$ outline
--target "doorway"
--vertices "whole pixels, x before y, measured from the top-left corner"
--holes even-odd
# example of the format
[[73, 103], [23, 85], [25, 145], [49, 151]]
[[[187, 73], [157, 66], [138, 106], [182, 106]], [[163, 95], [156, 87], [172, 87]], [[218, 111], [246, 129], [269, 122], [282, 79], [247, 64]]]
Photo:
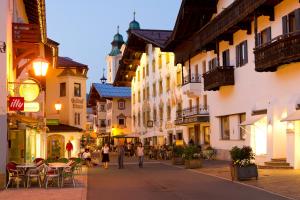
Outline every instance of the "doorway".
[[24, 130], [9, 130], [8, 140], [9, 154], [9, 161], [13, 161], [17, 163], [24, 163], [25, 161], [25, 156], [26, 138], [26, 131]]
[[54, 135], [48, 136], [47, 141], [47, 156], [51, 158], [61, 158], [65, 157], [65, 140], [64, 136], [55, 134], [57, 135]]

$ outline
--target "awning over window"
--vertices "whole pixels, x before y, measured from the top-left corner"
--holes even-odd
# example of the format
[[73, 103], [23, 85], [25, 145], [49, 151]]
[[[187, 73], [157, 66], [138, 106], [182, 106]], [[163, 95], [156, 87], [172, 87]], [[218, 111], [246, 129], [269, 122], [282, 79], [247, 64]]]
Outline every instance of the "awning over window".
[[256, 122], [260, 120], [265, 117], [266, 117], [265, 113], [264, 115], [258, 115], [252, 116], [248, 119], [247, 119], [243, 122], [239, 125], [241, 126], [250, 125], [252, 125]]
[[285, 118], [281, 120], [281, 122], [294, 121], [300, 120], [300, 110], [298, 110], [294, 112], [289, 115]]

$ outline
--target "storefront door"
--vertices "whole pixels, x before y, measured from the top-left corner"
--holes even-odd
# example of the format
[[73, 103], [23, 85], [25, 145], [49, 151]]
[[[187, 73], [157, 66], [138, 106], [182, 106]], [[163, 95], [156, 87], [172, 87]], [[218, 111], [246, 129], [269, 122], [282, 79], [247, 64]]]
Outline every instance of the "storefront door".
[[61, 158], [65, 157], [65, 141], [64, 136], [60, 135], [50, 135], [52, 136], [48, 136], [47, 141], [47, 152], [48, 158]]
[[210, 145], [210, 127], [209, 126], [205, 126], [204, 128], [203, 126], [204, 144], [206, 145]]

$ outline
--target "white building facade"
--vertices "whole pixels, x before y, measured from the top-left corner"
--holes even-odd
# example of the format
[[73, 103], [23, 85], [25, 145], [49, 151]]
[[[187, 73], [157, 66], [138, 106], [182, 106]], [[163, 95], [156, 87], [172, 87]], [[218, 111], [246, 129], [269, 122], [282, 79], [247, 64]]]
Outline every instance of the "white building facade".
[[[210, 130], [210, 145], [217, 150], [217, 157], [221, 159], [229, 159], [229, 150], [234, 146], [251, 146], [256, 154], [256, 162], [260, 164], [273, 159], [284, 159], [294, 168], [300, 168], [300, 153], [299, 148], [300, 136], [299, 111], [300, 95], [298, 87], [300, 71], [299, 67], [300, 23], [300, 3], [296, 0], [270, 1], [243, 1], [223, 0], [212, 6], [218, 14], [213, 14], [204, 27], [199, 27], [199, 31], [190, 38], [190, 46], [184, 48], [183, 44], [178, 44], [174, 49], [177, 62], [181, 63], [192, 71], [201, 73], [203, 76], [202, 80], [203, 84], [198, 83], [199, 88], [203, 87], [203, 91], [194, 92], [199, 95], [206, 95], [206, 101], [209, 108]], [[245, 11], [241, 13], [236, 11], [241, 9]], [[195, 41], [202, 41], [196, 45]]]

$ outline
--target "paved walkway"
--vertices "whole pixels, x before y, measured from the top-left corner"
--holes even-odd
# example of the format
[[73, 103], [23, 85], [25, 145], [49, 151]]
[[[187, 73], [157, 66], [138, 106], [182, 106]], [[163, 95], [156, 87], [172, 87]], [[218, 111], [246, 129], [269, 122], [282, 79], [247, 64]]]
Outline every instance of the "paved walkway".
[[87, 186], [87, 170], [88, 169], [84, 168], [83, 169], [82, 175], [75, 175], [77, 187], [73, 189], [73, 185], [69, 184], [64, 187], [65, 188], [48, 187], [48, 189], [40, 188], [36, 185], [34, 187], [27, 189], [28, 188], [25, 189], [21, 187], [18, 189], [14, 188], [10, 188], [7, 190], [0, 190], [0, 200], [86, 200]]
[[[259, 169], [259, 179], [257, 180], [254, 179], [240, 182], [241, 183], [257, 187], [276, 193], [289, 197], [300, 200], [300, 170], [286, 169], [275, 170], [273, 169]], [[212, 160], [210, 161], [204, 161], [203, 168], [196, 170], [199, 172], [223, 178], [231, 181], [231, 178], [229, 166], [229, 162], [223, 161]]]
[[145, 200], [161, 199], [166, 200], [177, 200], [181, 199], [188, 200], [196, 199], [211, 200], [218, 200], [222, 199], [239, 200], [241, 199], [246, 200], [282, 200], [287, 199], [252, 187], [246, 186], [229, 181], [198, 173], [193, 171], [182, 169], [166, 164], [153, 162], [149, 162], [141, 169], [134, 163], [125, 165], [125, 169], [119, 170], [116, 165], [112, 165], [109, 169], [98, 168], [90, 168], [88, 174], [87, 200], [109, 199], [112, 200], [116, 199]]

